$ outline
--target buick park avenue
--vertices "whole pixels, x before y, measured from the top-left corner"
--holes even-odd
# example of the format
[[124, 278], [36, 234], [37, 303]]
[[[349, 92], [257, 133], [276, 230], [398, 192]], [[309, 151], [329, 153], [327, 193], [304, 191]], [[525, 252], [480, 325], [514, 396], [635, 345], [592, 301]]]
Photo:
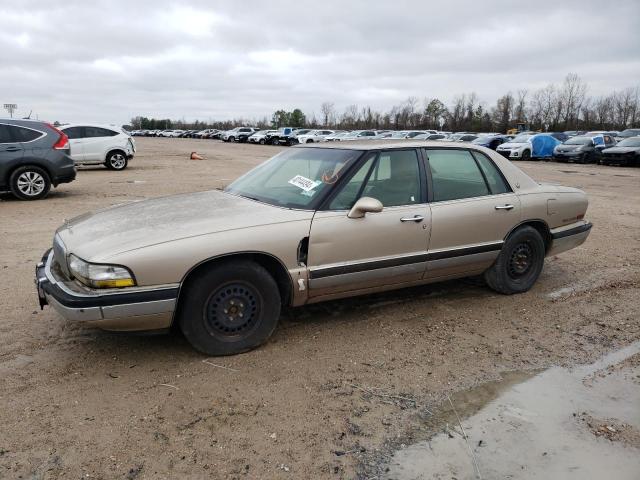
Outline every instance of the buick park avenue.
[[501, 155], [481, 146], [418, 141], [375, 141], [301, 145], [282, 152], [242, 176], [225, 189], [152, 199], [86, 214], [69, 221], [56, 231], [52, 246], [35, 269], [40, 306], [50, 305], [69, 321], [79, 321], [108, 330], [147, 331], [179, 327], [194, 348], [209, 355], [228, 355], [248, 350], [265, 342], [276, 328], [282, 308], [480, 274], [490, 288], [505, 295], [527, 292], [538, 279], [546, 256], [557, 254], [583, 244], [592, 226], [584, 219], [588, 204], [586, 195], [578, 189], [537, 183]]

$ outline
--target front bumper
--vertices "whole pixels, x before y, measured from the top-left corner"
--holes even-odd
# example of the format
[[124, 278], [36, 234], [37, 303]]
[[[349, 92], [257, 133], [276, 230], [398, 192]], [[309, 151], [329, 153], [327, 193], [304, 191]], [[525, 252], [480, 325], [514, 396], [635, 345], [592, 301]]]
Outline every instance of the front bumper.
[[157, 287], [134, 287], [123, 289], [106, 289], [102, 291], [78, 287], [73, 281], [62, 278], [61, 274], [54, 272], [54, 253], [51, 249], [44, 254], [41, 261], [37, 264], [35, 280], [40, 308], [49, 305], [67, 320], [82, 322], [107, 330], [120, 331], [144, 331], [170, 328], [178, 294], [178, 285], [169, 285]]
[[551, 230], [552, 243], [547, 255], [548, 256], [554, 255], [574, 248], [584, 243], [589, 235], [593, 225], [589, 222], [583, 221], [578, 222]]

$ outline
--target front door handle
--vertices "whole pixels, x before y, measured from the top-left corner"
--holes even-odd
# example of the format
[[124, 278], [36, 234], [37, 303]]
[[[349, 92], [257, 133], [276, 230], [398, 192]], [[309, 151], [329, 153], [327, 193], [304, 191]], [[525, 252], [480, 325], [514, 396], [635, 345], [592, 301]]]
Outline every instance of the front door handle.
[[495, 206], [495, 210], [510, 210], [514, 208], [514, 205], [510, 204], [507, 204], [503, 205], [499, 205]]
[[5, 150], [5, 151], [10, 152], [15, 152], [21, 150], [19, 147], [7, 147]]
[[424, 217], [422, 216], [416, 215], [412, 217], [404, 217], [399, 220], [402, 222], [414, 222], [419, 223], [423, 221], [424, 219]]

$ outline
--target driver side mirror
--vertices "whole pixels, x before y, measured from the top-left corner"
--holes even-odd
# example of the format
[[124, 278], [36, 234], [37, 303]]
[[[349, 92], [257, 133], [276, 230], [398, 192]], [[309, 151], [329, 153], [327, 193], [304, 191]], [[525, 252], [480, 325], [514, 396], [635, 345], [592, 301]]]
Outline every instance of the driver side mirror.
[[365, 213], [377, 213], [382, 211], [383, 207], [382, 203], [378, 200], [370, 197], [361, 197], [353, 206], [349, 212], [347, 216], [352, 219], [365, 217]]

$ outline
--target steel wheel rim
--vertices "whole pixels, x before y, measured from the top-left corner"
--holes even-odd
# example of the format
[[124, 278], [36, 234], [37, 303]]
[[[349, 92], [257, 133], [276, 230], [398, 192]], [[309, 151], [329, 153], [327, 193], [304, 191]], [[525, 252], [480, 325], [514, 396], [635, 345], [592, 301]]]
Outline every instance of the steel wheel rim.
[[120, 154], [113, 154], [110, 161], [111, 165], [114, 169], [120, 169], [124, 167], [125, 165], [125, 159], [124, 155]]
[[208, 298], [204, 308], [204, 314], [205, 326], [210, 333], [217, 338], [224, 341], [237, 341], [248, 336], [258, 327], [261, 310], [262, 298], [256, 289], [250, 284], [238, 281], [226, 284], [216, 289]]
[[532, 270], [534, 263], [535, 255], [534, 250], [528, 242], [524, 242], [519, 244], [513, 249], [509, 258], [508, 267], [508, 272], [510, 277], [516, 279], [522, 278]]
[[26, 171], [19, 176], [17, 180], [17, 187], [19, 191], [25, 195], [30, 196], [36, 196], [42, 193], [45, 189], [46, 183], [42, 175], [37, 172], [33, 171]]

